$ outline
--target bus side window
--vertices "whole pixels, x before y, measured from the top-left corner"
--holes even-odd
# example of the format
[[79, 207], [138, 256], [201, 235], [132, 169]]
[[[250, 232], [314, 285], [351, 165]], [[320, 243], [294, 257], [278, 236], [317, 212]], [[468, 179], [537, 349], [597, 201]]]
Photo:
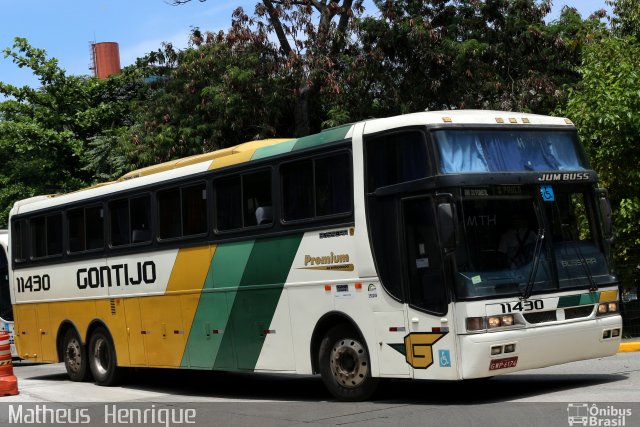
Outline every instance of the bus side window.
[[204, 183], [182, 188], [182, 223], [183, 235], [186, 236], [201, 234], [207, 232], [207, 215], [206, 188]]
[[130, 199], [129, 205], [130, 209], [129, 215], [131, 224], [131, 243], [143, 243], [151, 241], [151, 231], [150, 224], [151, 220], [150, 203], [150, 196], [147, 195], [142, 196]]
[[242, 175], [243, 212], [244, 227], [259, 225], [256, 213], [259, 207], [272, 206], [271, 187], [271, 172], [268, 170]]
[[313, 218], [314, 214], [313, 164], [310, 159], [291, 163], [281, 166], [280, 171], [282, 183], [283, 211], [283, 217], [284, 221], [290, 221]]
[[12, 223], [12, 234], [13, 256], [15, 262], [23, 262], [27, 260], [28, 254], [28, 235], [27, 220], [19, 220]]
[[235, 176], [230, 178], [226, 178], [216, 181], [215, 186], [216, 200], [215, 207], [217, 222], [217, 229], [223, 231], [242, 228], [242, 213], [241, 180], [240, 176]]
[[215, 182], [216, 201], [215, 205], [217, 224], [217, 230], [224, 231], [238, 229], [245, 227], [257, 226], [260, 215], [255, 215], [258, 213], [263, 215], [263, 223], [270, 223], [264, 209], [258, 209], [272, 206], [271, 182], [271, 170], [263, 170], [221, 179]]
[[62, 255], [62, 213], [57, 213], [52, 215], [37, 217], [30, 220], [32, 256], [34, 258], [41, 258], [58, 255]]
[[109, 203], [110, 227], [110, 241], [112, 246], [119, 246], [129, 244], [129, 230], [130, 226], [129, 219], [129, 212], [128, 199], [119, 199], [121, 200], [116, 200]]
[[103, 211], [102, 206], [92, 206], [94, 207], [72, 209], [66, 212], [69, 247], [68, 249], [70, 253], [80, 252], [88, 250], [101, 249], [104, 247], [104, 234]]
[[282, 183], [283, 205], [283, 221], [290, 221], [308, 219], [330, 215], [350, 213], [352, 209], [351, 170], [349, 153], [344, 152], [336, 155], [314, 159], [310, 159], [289, 163], [281, 166], [280, 171]]
[[181, 213], [179, 208], [180, 204], [180, 192], [179, 188], [175, 188], [166, 190], [157, 193], [158, 216], [159, 224], [159, 239], [165, 239], [179, 237], [181, 236]]
[[109, 203], [110, 220], [110, 234], [112, 246], [118, 246], [127, 245], [131, 243], [143, 243], [151, 241], [150, 216], [150, 195], [144, 195], [128, 199], [121, 199], [113, 201]]
[[367, 138], [365, 143], [367, 183], [368, 193], [374, 192], [378, 188], [427, 177], [429, 173], [426, 137], [422, 131], [414, 129]]

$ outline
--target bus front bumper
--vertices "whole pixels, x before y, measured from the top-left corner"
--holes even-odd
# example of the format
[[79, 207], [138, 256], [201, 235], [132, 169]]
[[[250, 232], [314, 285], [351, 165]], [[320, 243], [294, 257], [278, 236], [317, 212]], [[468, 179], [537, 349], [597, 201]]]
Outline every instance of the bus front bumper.
[[[506, 373], [549, 366], [581, 360], [610, 356], [617, 353], [621, 340], [622, 318], [617, 315], [582, 321], [522, 329], [460, 336], [461, 376], [464, 379], [488, 377]], [[611, 337], [611, 331], [617, 329], [619, 333], [617, 337]], [[610, 338], [605, 338], [608, 330]]]

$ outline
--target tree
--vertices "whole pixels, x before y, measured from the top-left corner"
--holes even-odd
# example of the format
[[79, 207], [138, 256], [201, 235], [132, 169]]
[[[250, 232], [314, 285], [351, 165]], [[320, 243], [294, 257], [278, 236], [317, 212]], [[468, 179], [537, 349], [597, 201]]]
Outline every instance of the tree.
[[611, 22], [614, 33], [619, 36], [632, 36], [639, 40], [640, 40], [640, 1], [636, 0], [607, 0], [607, 4], [613, 7], [614, 16], [611, 18]]
[[[179, 52], [169, 45], [138, 60], [137, 70], [145, 76], [147, 92], [133, 103], [132, 114], [135, 119], [127, 132], [114, 133], [92, 142], [96, 156], [102, 155], [105, 160], [96, 162], [111, 165], [108, 169], [117, 169], [127, 164], [134, 168], [236, 145], [250, 140], [268, 138], [277, 135], [291, 135], [293, 131], [293, 82], [290, 76], [282, 72], [283, 54], [269, 41], [266, 32], [244, 32], [244, 20], [249, 18], [237, 10], [231, 31], [214, 34], [193, 29], [190, 47]], [[128, 161], [122, 162], [123, 155]]]
[[598, 172], [604, 186], [608, 187], [614, 211], [616, 230], [616, 256], [623, 278], [627, 280], [635, 266], [640, 263], [640, 196], [637, 189], [640, 178], [640, 152], [639, 148], [640, 119], [640, 43], [632, 37], [610, 37], [588, 46], [585, 50], [580, 71], [582, 79], [576, 87], [570, 90], [567, 106], [562, 112], [574, 121], [588, 150], [593, 166]]
[[[348, 42], [350, 33], [352, 18], [363, 11], [362, 0], [264, 0], [256, 4], [254, 17], [250, 18], [239, 8], [234, 14], [239, 24], [233, 30], [243, 35], [275, 33], [281, 53], [284, 67], [297, 84], [293, 91], [295, 99], [294, 120], [296, 136], [302, 136], [318, 130], [314, 123], [320, 123], [312, 117], [318, 112], [312, 107], [319, 104], [311, 102], [322, 92], [335, 92], [339, 90], [337, 81], [340, 68], [335, 60]], [[192, 0], [174, 0], [174, 4], [184, 4]]]
[[391, 104], [381, 110], [400, 112], [457, 108], [488, 108], [546, 113], [554, 109], [563, 96], [563, 86], [577, 82], [579, 76], [575, 71], [586, 36], [602, 25], [598, 15], [583, 21], [574, 9], [565, 8], [558, 21], [547, 24], [544, 19], [550, 8], [550, 1], [537, 2], [533, 0], [505, 1], [480, 1], [406, 0], [396, 1], [376, 0], [383, 17], [364, 17], [358, 27], [367, 66], [360, 69], [371, 69], [371, 75], [382, 76], [379, 82], [371, 86], [376, 87], [378, 104]]
[[41, 194], [47, 194], [75, 190], [92, 181], [94, 173], [85, 164], [85, 152], [87, 141], [106, 129], [123, 125], [128, 98], [135, 92], [133, 83], [117, 84], [124, 81], [112, 79], [104, 81], [82, 76], [69, 76], [60, 68], [56, 59], [47, 58], [45, 50], [32, 47], [25, 38], [16, 38], [12, 48], [3, 49], [5, 58], [10, 58], [18, 67], [30, 69], [39, 79], [41, 87], [36, 90], [27, 86], [20, 88], [0, 82], [0, 94], [9, 98], [0, 103], [0, 156], [3, 160], [0, 172], [0, 227], [6, 227], [8, 213], [15, 200]]

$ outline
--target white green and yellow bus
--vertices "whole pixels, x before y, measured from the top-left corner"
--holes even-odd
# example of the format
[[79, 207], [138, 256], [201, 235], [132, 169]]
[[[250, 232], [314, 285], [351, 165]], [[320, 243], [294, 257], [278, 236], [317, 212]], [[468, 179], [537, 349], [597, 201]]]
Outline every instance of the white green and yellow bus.
[[298, 139], [261, 140], [136, 171], [116, 181], [69, 194], [37, 197], [16, 203], [10, 214], [10, 282], [18, 354], [24, 359], [42, 362], [63, 362], [72, 381], [94, 380], [99, 385], [117, 384], [125, 368], [140, 367], [319, 374], [332, 394], [343, 401], [370, 398], [381, 378], [454, 380], [484, 377], [615, 354], [620, 342], [622, 322], [618, 310], [618, 281], [608, 262], [612, 220], [605, 190], [598, 188], [596, 175], [587, 162], [573, 125], [569, 119], [510, 112], [482, 111], [423, 112], [359, 122]]
[[12, 314], [12, 310], [9, 286], [9, 267], [7, 254], [8, 252], [8, 234], [7, 230], [0, 230], [0, 330], [6, 331], [9, 333], [11, 353], [13, 357], [17, 357], [14, 341], [14, 334], [13, 336], [14, 324]]

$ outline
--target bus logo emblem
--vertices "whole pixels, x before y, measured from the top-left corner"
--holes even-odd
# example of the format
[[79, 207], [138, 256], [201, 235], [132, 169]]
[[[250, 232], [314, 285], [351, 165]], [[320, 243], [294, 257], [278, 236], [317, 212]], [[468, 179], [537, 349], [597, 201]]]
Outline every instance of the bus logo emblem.
[[433, 350], [432, 346], [444, 336], [446, 335], [446, 331], [445, 333], [411, 333], [404, 337], [405, 344], [406, 358], [407, 363], [414, 368], [421, 369], [425, 369], [429, 367], [433, 364]]

